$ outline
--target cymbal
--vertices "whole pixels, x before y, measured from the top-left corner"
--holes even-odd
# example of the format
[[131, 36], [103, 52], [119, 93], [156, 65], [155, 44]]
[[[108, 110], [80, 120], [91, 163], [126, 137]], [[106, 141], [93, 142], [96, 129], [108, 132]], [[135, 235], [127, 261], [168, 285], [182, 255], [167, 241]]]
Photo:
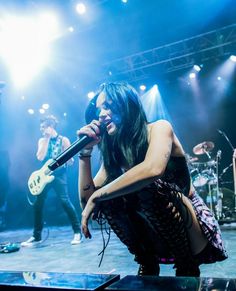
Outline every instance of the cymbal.
[[193, 152], [196, 155], [201, 155], [206, 153], [207, 152], [211, 151], [214, 147], [214, 143], [210, 141], [205, 141], [201, 143], [195, 146], [194, 145]]

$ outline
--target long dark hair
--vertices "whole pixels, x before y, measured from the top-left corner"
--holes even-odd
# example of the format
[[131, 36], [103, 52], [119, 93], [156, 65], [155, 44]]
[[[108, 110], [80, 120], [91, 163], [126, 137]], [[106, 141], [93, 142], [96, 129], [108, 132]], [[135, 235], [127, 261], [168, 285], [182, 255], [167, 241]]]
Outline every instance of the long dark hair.
[[[111, 108], [112, 112], [120, 115], [120, 122], [117, 126], [117, 130], [114, 135], [110, 135], [105, 131], [99, 144], [105, 169], [108, 176], [108, 183], [123, 173], [122, 172], [122, 168], [126, 168], [128, 169], [143, 161], [148, 147], [147, 123], [147, 119], [137, 92], [131, 85], [121, 82], [123, 83], [106, 83], [101, 85], [99, 90], [90, 105], [90, 115], [91, 113], [91, 105], [93, 102], [93, 115], [96, 115], [94, 104], [95, 106], [98, 95], [102, 92], [105, 94], [105, 98], [111, 103]], [[94, 119], [98, 119], [97, 115]], [[89, 109], [85, 112], [88, 113]]]

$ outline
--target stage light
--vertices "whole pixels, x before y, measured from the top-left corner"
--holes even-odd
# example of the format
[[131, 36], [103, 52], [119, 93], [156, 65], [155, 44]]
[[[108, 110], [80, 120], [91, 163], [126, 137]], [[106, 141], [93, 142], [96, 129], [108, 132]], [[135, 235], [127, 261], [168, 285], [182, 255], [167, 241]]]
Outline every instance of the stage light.
[[233, 80], [235, 75], [235, 62], [232, 61], [230, 57], [226, 57], [228, 58], [217, 64], [217, 65], [208, 77], [209, 77], [209, 83], [208, 81], [209, 86], [214, 86], [214, 103], [217, 104], [217, 103], [222, 101], [227, 95], [232, 85]]
[[42, 108], [45, 110], [49, 109], [50, 105], [46, 103], [42, 105]]
[[39, 72], [47, 63], [49, 59], [49, 43], [58, 36], [57, 29], [57, 22], [56, 18], [53, 14], [45, 13], [35, 17], [23, 17], [9, 16], [3, 19], [0, 24], [0, 56], [7, 65], [14, 83], [18, 87], [25, 87]]
[[86, 6], [82, 3], [78, 3], [76, 6], [76, 11], [79, 12], [77, 13], [81, 15], [85, 13], [86, 11]]
[[40, 107], [39, 112], [40, 114], [44, 114], [45, 113], [45, 109], [41, 108]]
[[34, 114], [34, 110], [32, 109], [28, 109], [28, 113], [31, 115]]
[[146, 90], [146, 86], [144, 85], [140, 85], [140, 89], [141, 91], [145, 91]]
[[170, 120], [169, 115], [165, 107], [163, 100], [158, 87], [156, 83], [151, 89], [144, 93], [141, 97], [141, 101], [142, 103], [147, 116], [148, 121], [151, 122], [155, 121], [159, 119], [165, 119]]
[[72, 26], [68, 28], [69, 33], [70, 32], [74, 32], [74, 28]]
[[127, 3], [129, 1], [127, 0], [120, 0], [124, 3]]
[[197, 65], [194, 65], [193, 68], [196, 72], [200, 72], [201, 70], [201, 66]]
[[64, 117], [67, 117], [67, 113], [65, 111], [63, 114]]
[[158, 92], [158, 85], [156, 84], [152, 87], [151, 92], [154, 94], [152, 95], [156, 95]]
[[191, 79], [195, 79], [196, 77], [196, 73], [193, 73], [193, 72], [189, 74], [189, 78]]
[[39, 30], [40, 38], [47, 40], [45, 41], [50, 41], [54, 38], [58, 36], [59, 32], [58, 30], [59, 26], [58, 20], [55, 14], [53, 13], [48, 12], [44, 12], [44, 13], [39, 14], [38, 19], [36, 18], [38, 30]]
[[96, 94], [92, 91], [88, 93], [87, 96], [89, 99], [92, 99], [95, 95]]
[[230, 59], [232, 62], [236, 62], [236, 56], [234, 55], [232, 55], [231, 54]]

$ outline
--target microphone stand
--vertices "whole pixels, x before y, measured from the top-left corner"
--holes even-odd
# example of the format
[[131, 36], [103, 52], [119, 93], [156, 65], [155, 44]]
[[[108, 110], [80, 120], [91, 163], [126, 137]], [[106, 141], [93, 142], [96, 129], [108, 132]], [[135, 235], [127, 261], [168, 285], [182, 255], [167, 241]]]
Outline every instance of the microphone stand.
[[223, 193], [220, 191], [219, 186], [219, 164], [221, 156], [221, 152], [220, 149], [217, 153], [216, 158], [216, 184], [217, 200], [217, 205], [216, 214], [218, 221], [222, 216], [222, 203]]
[[235, 149], [231, 142], [227, 136], [224, 132], [218, 129], [217, 131], [224, 137], [230, 146], [233, 152], [234, 152], [234, 148]]
[[233, 166], [233, 163], [232, 163], [226, 167], [221, 171], [223, 172], [219, 175], [219, 179], [221, 179], [224, 174]]

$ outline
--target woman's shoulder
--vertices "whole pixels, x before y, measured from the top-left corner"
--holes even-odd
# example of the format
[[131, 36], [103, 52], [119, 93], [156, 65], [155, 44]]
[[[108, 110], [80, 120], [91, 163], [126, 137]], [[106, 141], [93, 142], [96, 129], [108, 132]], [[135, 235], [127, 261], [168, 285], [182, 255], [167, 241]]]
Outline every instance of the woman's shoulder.
[[173, 130], [172, 127], [171, 123], [168, 121], [164, 119], [159, 119], [161, 120], [158, 120], [154, 122], [148, 124], [148, 129], [150, 130], [154, 128], [158, 129], [158, 128], [162, 129], [171, 130], [171, 131]]
[[150, 141], [151, 138], [158, 138], [166, 136], [173, 136], [174, 134], [174, 130], [173, 132], [172, 126], [169, 121], [165, 120], [159, 120], [148, 124], [147, 130], [148, 128], [148, 140]]

